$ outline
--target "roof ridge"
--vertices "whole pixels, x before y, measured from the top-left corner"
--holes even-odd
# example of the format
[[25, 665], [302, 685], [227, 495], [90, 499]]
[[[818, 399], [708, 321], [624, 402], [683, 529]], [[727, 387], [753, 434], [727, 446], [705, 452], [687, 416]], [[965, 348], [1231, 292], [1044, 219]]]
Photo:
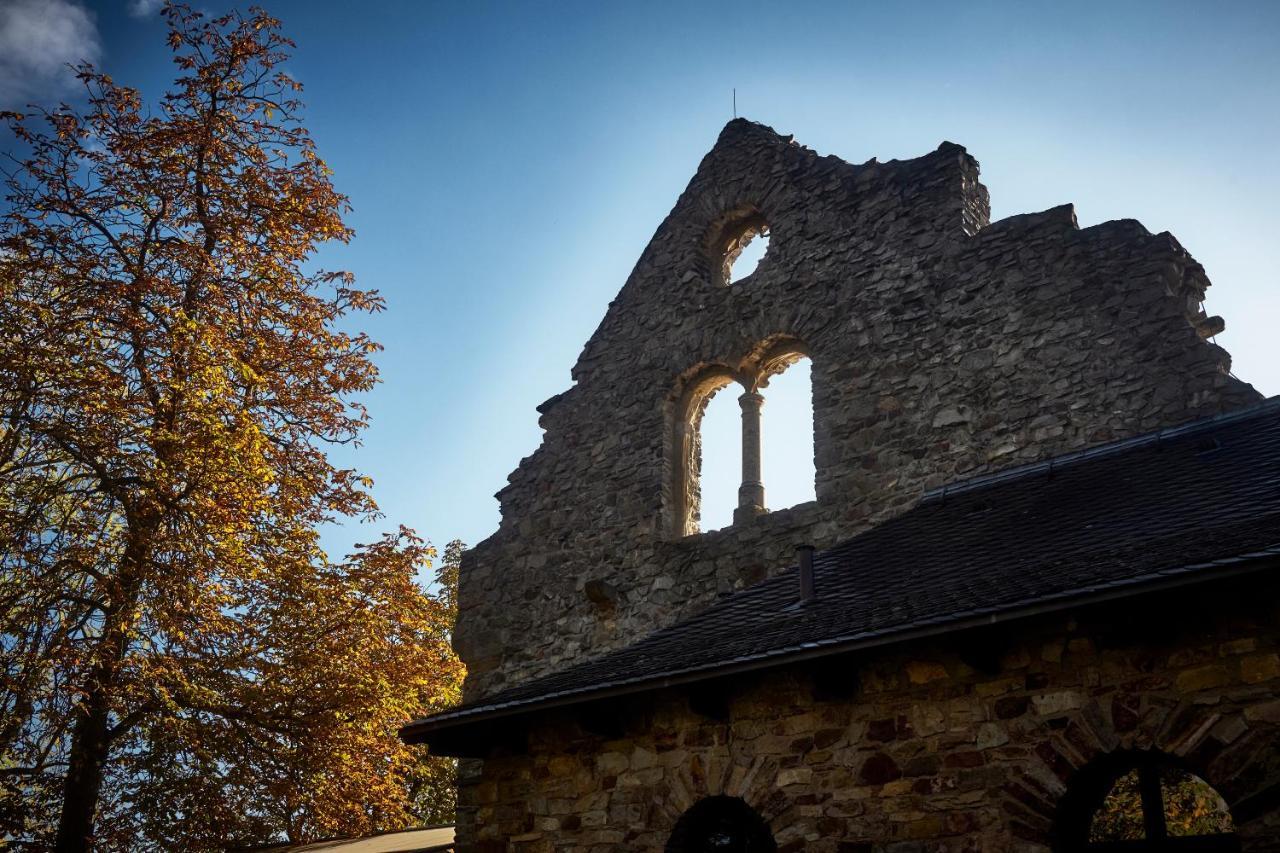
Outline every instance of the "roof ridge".
[[965, 493], [1013, 480], [1023, 479], [1031, 475], [1112, 455], [1138, 447], [1159, 443], [1167, 439], [1203, 432], [1280, 411], [1280, 394], [1255, 404], [1225, 413], [1067, 453], [1044, 460], [1015, 466], [936, 487], [925, 492], [917, 505], [923, 505], [953, 495]]

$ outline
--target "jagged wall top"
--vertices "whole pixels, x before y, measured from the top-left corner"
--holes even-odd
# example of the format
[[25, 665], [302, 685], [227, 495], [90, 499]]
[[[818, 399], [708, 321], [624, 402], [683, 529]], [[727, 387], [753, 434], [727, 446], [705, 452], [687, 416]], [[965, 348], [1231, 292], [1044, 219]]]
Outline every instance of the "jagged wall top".
[[[990, 221], [988, 192], [978, 179], [978, 164], [961, 146], [945, 141], [934, 151], [919, 158], [853, 165], [833, 156], [824, 157], [765, 126], [741, 118], [728, 122], [666, 219], [656, 231], [599, 328], [586, 345], [572, 376], [578, 381], [599, 358], [606, 357], [606, 340], [614, 322], [626, 320], [630, 306], [647, 297], [634, 293], [638, 289], [662, 288], [664, 295], [696, 311], [724, 285], [717, 280], [717, 259], [711, 238], [734, 212], [751, 207], [763, 214], [771, 231], [770, 265], [782, 267], [805, 252], [806, 243], [814, 238], [876, 240], [889, 249], [898, 235], [943, 240], [976, 233]], [[817, 190], [833, 200], [848, 200], [835, 230], [814, 228], [813, 209], [794, 193], [798, 179], [823, 176]], [[683, 271], [676, 279], [666, 275], [672, 268]]]

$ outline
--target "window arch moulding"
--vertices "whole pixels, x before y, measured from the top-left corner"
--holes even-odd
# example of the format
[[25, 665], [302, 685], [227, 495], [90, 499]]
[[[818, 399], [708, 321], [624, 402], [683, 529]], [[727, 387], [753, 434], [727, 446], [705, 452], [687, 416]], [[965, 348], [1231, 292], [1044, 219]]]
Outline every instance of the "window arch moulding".
[[[803, 359], [812, 360], [809, 347], [797, 338], [787, 335], [773, 335], [756, 345], [734, 368], [723, 362], [703, 364], [688, 371], [676, 382], [668, 443], [664, 527], [672, 538], [679, 539], [699, 533], [702, 502], [702, 418], [710, 399], [718, 392], [735, 382], [741, 389], [739, 404], [742, 409], [742, 477], [733, 524], [739, 524], [766, 512], [761, 471], [761, 448], [760, 419], [764, 398], [760, 391], [768, 386], [769, 380]], [[814, 420], [810, 409], [809, 423], [812, 430]]]
[[731, 368], [722, 364], [707, 364], [690, 371], [682, 382], [677, 383], [669, 443], [668, 512], [667, 527], [677, 539], [700, 532], [701, 490], [700, 486], [702, 457], [701, 438], [702, 418], [712, 397], [723, 389], [736, 384], [742, 386], [742, 377]]

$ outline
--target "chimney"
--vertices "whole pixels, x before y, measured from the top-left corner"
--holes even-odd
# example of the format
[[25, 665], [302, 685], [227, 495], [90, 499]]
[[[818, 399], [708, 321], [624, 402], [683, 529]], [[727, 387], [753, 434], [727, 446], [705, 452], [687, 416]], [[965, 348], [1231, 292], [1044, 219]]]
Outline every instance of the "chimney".
[[800, 592], [799, 602], [802, 606], [812, 603], [816, 598], [814, 578], [813, 560], [815, 550], [813, 545], [807, 544], [796, 547], [798, 559]]

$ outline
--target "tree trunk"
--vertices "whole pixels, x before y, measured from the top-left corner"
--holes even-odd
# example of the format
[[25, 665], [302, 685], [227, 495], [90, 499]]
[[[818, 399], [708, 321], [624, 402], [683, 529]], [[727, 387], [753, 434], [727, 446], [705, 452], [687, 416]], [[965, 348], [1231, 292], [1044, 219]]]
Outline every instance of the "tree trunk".
[[87, 853], [91, 848], [94, 820], [109, 752], [109, 705], [107, 692], [110, 688], [109, 683], [99, 682], [83, 704], [83, 713], [74, 728], [68, 768], [63, 787], [63, 801], [55, 847], [56, 853]]
[[126, 550], [112, 603], [104, 609], [103, 633], [97, 647], [97, 658], [84, 685], [84, 697], [78, 708], [80, 714], [73, 729], [67, 770], [63, 787], [63, 800], [54, 850], [58, 853], [87, 853], [93, 849], [94, 822], [111, 745], [111, 709], [119, 672], [127, 650], [129, 634], [133, 626], [141, 585], [139, 581], [145, 548], [137, 546], [138, 537], [134, 537], [135, 544]]

